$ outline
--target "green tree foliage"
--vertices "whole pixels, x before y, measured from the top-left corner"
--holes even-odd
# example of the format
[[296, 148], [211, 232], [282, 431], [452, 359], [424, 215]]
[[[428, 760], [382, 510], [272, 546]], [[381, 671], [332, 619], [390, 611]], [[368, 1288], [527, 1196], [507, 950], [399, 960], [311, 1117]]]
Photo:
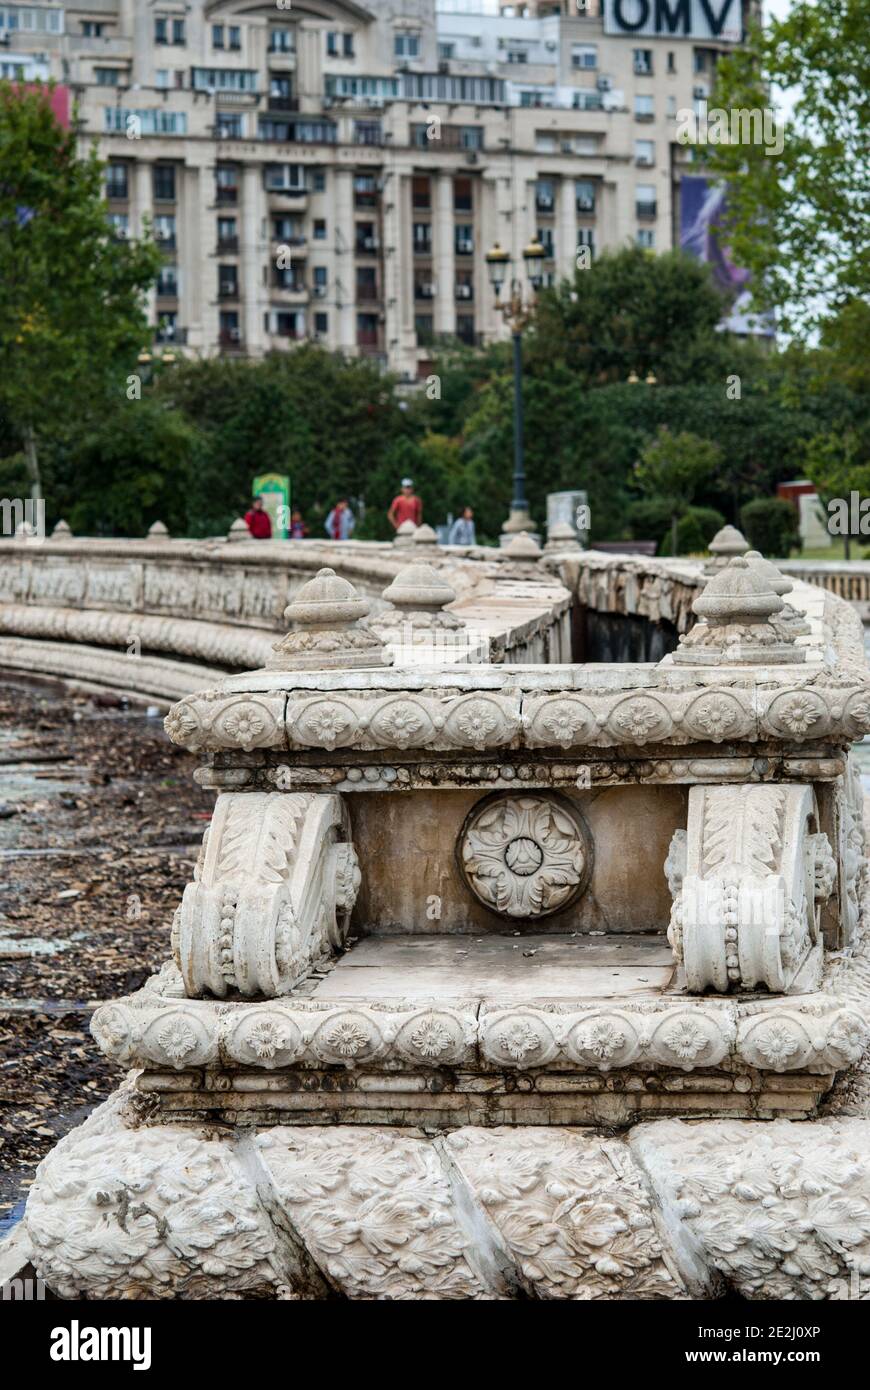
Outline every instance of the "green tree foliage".
[[800, 547], [800, 541], [797, 511], [791, 502], [781, 498], [769, 497], [756, 499], [746, 504], [740, 511], [740, 525], [752, 548], [759, 550], [767, 559], [788, 558], [792, 550]]
[[756, 305], [779, 310], [782, 326], [802, 329], [843, 303], [870, 295], [870, 184], [867, 161], [870, 142], [870, 43], [870, 3], [866, 0], [795, 0], [786, 18], [752, 30], [749, 42], [718, 63], [716, 88], [711, 106], [748, 110], [769, 108], [771, 89], [791, 89], [796, 95], [794, 108], [785, 125], [782, 153], [776, 154], [773, 142], [705, 145], [704, 156], [710, 170], [729, 182], [729, 239], [736, 262], [750, 269]]
[[94, 152], [84, 160], [77, 155], [75, 131], [62, 129], [49, 106], [48, 89], [26, 90], [4, 81], [0, 85], [0, 409], [23, 457], [33, 495], [41, 493], [40, 448], [63, 425], [99, 417], [114, 392], [122, 393], [124, 379], [145, 336], [144, 292], [156, 275], [160, 255], [147, 237], [135, 243], [115, 241], [110, 235], [103, 196], [102, 167]]
[[[646, 496], [663, 500], [667, 505], [671, 520], [671, 554], [679, 553], [678, 538], [678, 523], [699, 489], [711, 476], [720, 460], [721, 454], [719, 447], [712, 442], [686, 431], [675, 434], [664, 424], [643, 450], [634, 471], [635, 482]], [[700, 528], [696, 527], [699, 540], [703, 541]], [[691, 542], [696, 539], [692, 531]]]

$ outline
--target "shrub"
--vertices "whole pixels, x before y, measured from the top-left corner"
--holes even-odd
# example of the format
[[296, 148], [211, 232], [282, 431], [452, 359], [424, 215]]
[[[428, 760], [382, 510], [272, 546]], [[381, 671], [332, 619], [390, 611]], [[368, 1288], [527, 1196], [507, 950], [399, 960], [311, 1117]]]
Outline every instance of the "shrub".
[[757, 549], [767, 558], [788, 558], [792, 549], [800, 549], [801, 545], [797, 512], [791, 503], [782, 498], [758, 498], [741, 507], [740, 518], [741, 527], [752, 548]]

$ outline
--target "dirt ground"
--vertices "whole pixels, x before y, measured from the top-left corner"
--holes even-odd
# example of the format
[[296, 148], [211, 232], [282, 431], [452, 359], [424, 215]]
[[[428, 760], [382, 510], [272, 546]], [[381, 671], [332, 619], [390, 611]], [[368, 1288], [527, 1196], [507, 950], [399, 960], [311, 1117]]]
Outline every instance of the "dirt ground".
[[98, 1002], [134, 990], [168, 957], [170, 920], [192, 868], [198, 844], [211, 816], [213, 794], [201, 791], [191, 778], [197, 761], [168, 742], [157, 711], [128, 706], [111, 694], [86, 695], [66, 691], [60, 683], [29, 683], [0, 671], [0, 1233], [18, 1218], [38, 1162], [53, 1145], [115, 1087], [122, 1070], [103, 1059], [89, 1033], [90, 1015]]

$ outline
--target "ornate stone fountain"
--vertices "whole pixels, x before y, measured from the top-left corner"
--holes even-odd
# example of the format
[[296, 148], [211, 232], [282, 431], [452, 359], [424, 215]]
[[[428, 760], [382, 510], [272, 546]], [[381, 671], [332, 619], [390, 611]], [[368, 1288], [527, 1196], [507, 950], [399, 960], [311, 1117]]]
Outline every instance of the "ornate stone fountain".
[[[387, 665], [392, 625], [328, 570], [304, 586], [287, 612], [295, 626], [267, 666], [180, 701], [165, 720], [170, 738], [204, 757], [198, 780], [218, 793], [214, 816], [172, 926], [172, 960], [138, 993], [97, 1010], [92, 1033], [105, 1054], [133, 1070], [123, 1088], [42, 1163], [25, 1217], [40, 1273], [60, 1295], [412, 1298], [672, 1298], [713, 1296], [729, 1283], [751, 1297], [825, 1297], [870, 1255], [870, 1128], [854, 1095], [834, 1119], [813, 1119], [840, 1074], [855, 1068], [867, 1042], [867, 970], [860, 918], [865, 872], [860, 786], [847, 752], [870, 727], [870, 684], [857, 620], [841, 602], [803, 586], [804, 608], [785, 615], [768, 566], [738, 556], [717, 567], [695, 608], [701, 620], [658, 666]], [[439, 588], [425, 569], [397, 587], [398, 620], [438, 626]], [[848, 1240], [832, 1243], [829, 1226], [846, 1192], [854, 1208]]]

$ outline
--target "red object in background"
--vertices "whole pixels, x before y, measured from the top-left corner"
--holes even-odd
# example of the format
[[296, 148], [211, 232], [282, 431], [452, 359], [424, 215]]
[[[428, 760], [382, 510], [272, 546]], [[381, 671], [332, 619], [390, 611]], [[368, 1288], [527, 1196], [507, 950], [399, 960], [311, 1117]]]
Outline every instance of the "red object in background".
[[246, 514], [244, 519], [253, 538], [260, 539], [270, 539], [272, 531], [270, 518], [265, 509], [259, 510], [251, 509]]
[[817, 493], [817, 486], [809, 480], [795, 480], [777, 484], [777, 496], [792, 503], [795, 508], [799, 509], [798, 499], [801, 495]]
[[58, 123], [65, 129], [69, 129], [71, 125], [71, 109], [72, 105], [70, 88], [63, 85], [57, 85], [50, 92], [44, 84], [25, 83], [27, 84], [19, 84], [23, 90], [30, 92], [42, 92], [47, 96], [50, 107]]

